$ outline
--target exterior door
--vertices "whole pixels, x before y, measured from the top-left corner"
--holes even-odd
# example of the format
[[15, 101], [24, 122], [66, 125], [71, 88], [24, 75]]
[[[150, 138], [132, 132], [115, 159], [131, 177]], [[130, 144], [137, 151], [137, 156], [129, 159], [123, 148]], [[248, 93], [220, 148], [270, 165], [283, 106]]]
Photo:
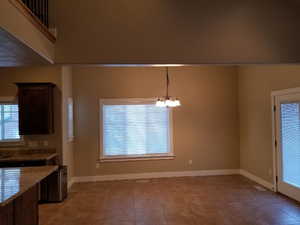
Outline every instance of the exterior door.
[[277, 159], [277, 190], [281, 193], [286, 195], [296, 200], [300, 201], [300, 93], [295, 94], [288, 94], [280, 96], [275, 96], [276, 111], [275, 115], [276, 127]]

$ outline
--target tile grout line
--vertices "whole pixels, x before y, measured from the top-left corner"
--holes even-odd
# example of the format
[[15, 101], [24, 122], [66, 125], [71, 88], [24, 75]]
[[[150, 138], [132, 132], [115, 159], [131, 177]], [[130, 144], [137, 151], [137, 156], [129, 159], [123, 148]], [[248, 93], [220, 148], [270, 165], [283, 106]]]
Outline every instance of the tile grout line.
[[136, 184], [134, 184], [133, 193], [133, 198], [134, 212], [135, 217], [134, 220], [134, 224], [136, 225], [137, 223], [137, 214], [136, 205], [135, 190]]
[[191, 206], [189, 202], [188, 207], [189, 205], [189, 211], [193, 216], [192, 220], [194, 225], [197, 225], [197, 221], [195, 221], [196, 215], [191, 209]]
[[165, 211], [165, 206], [164, 208], [162, 202], [160, 205], [161, 208], [164, 221], [164, 224], [167, 225], [168, 225], [168, 224]]

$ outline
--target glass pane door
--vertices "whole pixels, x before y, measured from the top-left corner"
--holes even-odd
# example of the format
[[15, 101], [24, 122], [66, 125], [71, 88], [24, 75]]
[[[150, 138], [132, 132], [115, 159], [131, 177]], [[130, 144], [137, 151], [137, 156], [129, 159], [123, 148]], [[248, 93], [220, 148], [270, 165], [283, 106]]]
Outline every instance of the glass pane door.
[[283, 181], [296, 187], [300, 187], [300, 103], [282, 103], [281, 106], [281, 131], [282, 165], [282, 177]]
[[276, 150], [277, 166], [277, 190], [282, 193], [296, 200], [300, 201], [300, 93], [296, 93], [294, 94], [286, 94], [279, 96], [275, 97], [276, 110], [275, 117], [275, 129], [277, 145]]

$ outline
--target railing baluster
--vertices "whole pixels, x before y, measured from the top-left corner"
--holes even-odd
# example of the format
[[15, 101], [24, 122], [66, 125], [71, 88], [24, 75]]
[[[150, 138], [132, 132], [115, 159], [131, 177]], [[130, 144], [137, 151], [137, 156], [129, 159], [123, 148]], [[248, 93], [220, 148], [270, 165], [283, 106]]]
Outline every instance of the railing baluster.
[[42, 15], [43, 21], [43, 23], [46, 24], [46, 13], [45, 4], [45, 0], [42, 0], [42, 13], [43, 17]]
[[44, 20], [44, 24], [46, 24], [46, 19], [47, 15], [46, 11], [47, 9], [46, 8], [46, 4], [45, 0], [43, 0], [43, 12]]
[[40, 19], [40, 0], [36, 0], [37, 4], [37, 13], [36, 14], [39, 19]]
[[44, 2], [45, 1], [41, 0], [41, 20], [44, 25]]
[[38, 12], [40, 21], [42, 21], [42, 5], [41, 4], [42, 0], [38, 0], [39, 4], [39, 8]]
[[36, 16], [36, 0], [33, 0], [33, 12]]
[[35, 11], [35, 15], [38, 17], [39, 10], [38, 12], [39, 9], [38, 8], [38, 2], [40, 1], [36, 0], [35, 1], [35, 7], [36, 5]]
[[48, 0], [19, 0], [21, 1], [26, 5], [39, 20], [47, 27], [49, 27], [49, 11], [48, 13], [49, 7], [48, 3], [49, 4]]
[[48, 0], [45, 0], [46, 4], [46, 25], [48, 28], [49, 24], [49, 16], [48, 11], [49, 13], [48, 9], [49, 10], [48, 4]]
[[31, 9], [32, 11], [32, 0], [29, 0], [28, 6], [30, 10]]
[[47, 27], [47, 14], [48, 8], [46, 0], [43, 0], [44, 4], [44, 23]]

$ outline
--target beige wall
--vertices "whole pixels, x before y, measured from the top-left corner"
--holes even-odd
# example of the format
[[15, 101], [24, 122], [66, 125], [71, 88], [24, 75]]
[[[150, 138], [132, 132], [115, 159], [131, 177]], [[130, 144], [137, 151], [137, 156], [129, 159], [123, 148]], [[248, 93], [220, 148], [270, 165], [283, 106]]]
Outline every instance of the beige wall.
[[192, 1], [172, 0], [154, 0], [148, 1], [142, 0], [89, 0], [88, 2], [80, 0], [64, 1], [56, 0], [58, 35], [56, 46], [56, 61], [60, 63], [112, 63], [116, 64], [125, 63], [137, 64], [169, 63], [260, 63], [299, 62], [300, 56], [300, 47], [299, 43], [300, 35], [300, 12], [299, 1], [293, 0], [244, 0], [210, 1], [204, 0]]
[[68, 176], [69, 180], [73, 177], [74, 173], [74, 161], [73, 140], [71, 141], [68, 136], [68, 109], [67, 111], [68, 103], [68, 98], [72, 97], [73, 96], [72, 91], [72, 68], [69, 66], [63, 66], [62, 69], [62, 122], [62, 159], [63, 165], [67, 165], [68, 167]]
[[[164, 68], [145, 68], [141, 67], [129, 68], [73, 67], [73, 75], [70, 67], [63, 67], [0, 68], [0, 96], [15, 96], [17, 89], [13, 82], [52, 82], [57, 84], [55, 118], [56, 134], [47, 136], [32, 136], [26, 140], [48, 140], [50, 145], [59, 149], [63, 154], [63, 163], [69, 166], [69, 174], [77, 176], [88, 176], [108, 174], [172, 171], [221, 169], [241, 168], [272, 183], [272, 137], [271, 114], [271, 91], [292, 88], [300, 86], [300, 66], [251, 66], [233, 67], [201, 66], [199, 67], [182, 67], [170, 68], [171, 82], [171, 94], [180, 98], [182, 106], [174, 110], [174, 148], [176, 156], [174, 160], [127, 162], [111, 163], [100, 163], [100, 168], [96, 169], [96, 164], [99, 154], [99, 107], [98, 102], [99, 98], [145, 98], [163, 95], [165, 91]], [[66, 143], [66, 112], [60, 101], [73, 95], [75, 105], [75, 143]], [[188, 164], [189, 159], [193, 159], [193, 165]]]
[[39, 31], [26, 17], [7, 0], [1, 0], [0, 5], [0, 27], [7, 31], [23, 43], [31, 48], [43, 57], [47, 59], [48, 61], [53, 62], [54, 60], [54, 44], [46, 38], [46, 36]]
[[[179, 97], [182, 103], [182, 107], [176, 108], [173, 115], [174, 123], [174, 150], [177, 157], [173, 160], [144, 161], [126, 162], [114, 162], [100, 163], [100, 168], [96, 169], [96, 163], [99, 157], [99, 106], [98, 99], [103, 98], [141, 98], [156, 97], [165, 93], [165, 68], [112, 68], [90, 67], [73, 67], [73, 90], [75, 106], [75, 172], [76, 176], [88, 176], [108, 174], [115, 174], [168, 171], [203, 170], [228, 169], [239, 169], [238, 113], [237, 98], [237, 76], [235, 67], [182, 67], [170, 69], [171, 81], [171, 95]], [[193, 165], [188, 164], [189, 159], [193, 159]]]
[[52, 135], [40, 135], [26, 136], [24, 141], [38, 141], [41, 147], [42, 141], [46, 140], [50, 143], [48, 147], [52, 147], [57, 149], [57, 152], [61, 153], [62, 147], [61, 148], [62, 142], [61, 133], [62, 128], [61, 117], [61, 67], [28, 67], [24, 68], [0, 68], [0, 96], [17, 96], [17, 88], [14, 82], [51, 82], [57, 85], [54, 92], [54, 105], [55, 129], [55, 133]]
[[239, 68], [239, 104], [240, 126], [240, 160], [241, 168], [246, 170], [251, 173], [272, 183], [272, 129], [271, 106], [271, 91], [297, 87], [300, 87], [300, 66], [247, 66]]
[[[17, 89], [13, 82], [52, 82], [57, 84], [55, 118], [56, 134], [47, 136], [32, 136], [26, 140], [48, 140], [50, 145], [59, 149], [63, 154], [63, 163], [69, 165], [69, 172], [71, 176], [88, 176], [108, 174], [171, 171], [223, 169], [241, 168], [272, 183], [272, 158], [271, 91], [292, 88], [300, 86], [300, 66], [253, 66], [231, 67], [202, 66], [200, 67], [184, 67], [170, 68], [171, 82], [171, 94], [180, 98], [183, 105], [174, 110], [174, 148], [176, 156], [175, 160], [124, 162], [114, 163], [100, 163], [100, 168], [96, 169], [96, 164], [99, 154], [99, 116], [98, 118], [99, 108], [98, 102], [99, 98], [123, 98], [138, 97], [143, 98], [160, 96], [165, 92], [164, 68], [114, 68], [92, 67], [73, 67], [73, 82], [71, 75], [71, 67], [66, 67], [62, 71], [62, 67], [6, 68], [0, 68], [0, 96], [15, 96]], [[66, 126], [65, 113], [61, 100], [74, 95], [75, 111], [75, 143], [65, 143], [66, 137], [62, 126]], [[189, 159], [193, 159], [193, 165], [188, 164]], [[73, 83], [73, 94], [71, 88], [71, 83]]]

